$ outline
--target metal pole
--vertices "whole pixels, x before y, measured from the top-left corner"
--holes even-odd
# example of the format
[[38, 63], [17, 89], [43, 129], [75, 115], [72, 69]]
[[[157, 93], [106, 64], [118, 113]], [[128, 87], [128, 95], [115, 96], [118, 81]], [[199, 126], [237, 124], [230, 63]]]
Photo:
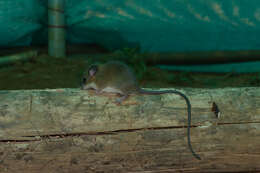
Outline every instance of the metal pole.
[[65, 0], [48, 0], [48, 53], [50, 56], [57, 57], [65, 57], [66, 55], [66, 51], [65, 24], [65, 16], [64, 14]]

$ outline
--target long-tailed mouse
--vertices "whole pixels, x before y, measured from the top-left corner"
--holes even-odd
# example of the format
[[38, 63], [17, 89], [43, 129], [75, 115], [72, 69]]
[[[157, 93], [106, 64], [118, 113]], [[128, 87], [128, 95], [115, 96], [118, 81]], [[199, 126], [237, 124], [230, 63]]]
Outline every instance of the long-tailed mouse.
[[153, 91], [147, 90], [140, 88], [138, 84], [135, 76], [133, 72], [130, 67], [123, 63], [118, 61], [111, 61], [104, 64], [95, 65], [91, 65], [88, 71], [88, 76], [83, 77], [82, 84], [82, 89], [86, 90], [87, 89], [94, 89], [98, 93], [108, 92], [109, 93], [116, 93], [122, 95], [117, 101], [119, 104], [126, 99], [130, 94], [135, 94], [157, 95], [162, 94], [171, 93], [179, 95], [185, 99], [187, 106], [188, 117], [187, 138], [188, 142], [188, 146], [194, 157], [201, 160], [200, 156], [195, 153], [192, 148], [190, 137], [191, 115], [191, 105], [189, 100], [184, 94], [180, 92], [175, 90]]

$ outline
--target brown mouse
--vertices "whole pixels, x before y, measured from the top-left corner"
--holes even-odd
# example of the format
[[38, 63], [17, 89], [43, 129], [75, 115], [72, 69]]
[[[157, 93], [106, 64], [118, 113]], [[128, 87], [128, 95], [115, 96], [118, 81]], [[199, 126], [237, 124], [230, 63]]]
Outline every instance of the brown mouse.
[[171, 93], [179, 95], [185, 99], [187, 105], [188, 117], [187, 138], [188, 142], [188, 146], [194, 157], [201, 160], [200, 156], [195, 153], [192, 148], [190, 137], [191, 115], [191, 105], [189, 100], [184, 94], [180, 92], [175, 90], [153, 91], [147, 90], [140, 88], [138, 84], [135, 76], [132, 70], [125, 64], [121, 62], [117, 61], [111, 61], [104, 64], [98, 65], [91, 65], [88, 71], [88, 75], [83, 78], [82, 89], [85, 90], [90, 89], [94, 89], [98, 93], [108, 92], [109, 93], [116, 93], [122, 95], [117, 101], [118, 105], [122, 102], [132, 94], [140, 94], [157, 95], [162, 94]]

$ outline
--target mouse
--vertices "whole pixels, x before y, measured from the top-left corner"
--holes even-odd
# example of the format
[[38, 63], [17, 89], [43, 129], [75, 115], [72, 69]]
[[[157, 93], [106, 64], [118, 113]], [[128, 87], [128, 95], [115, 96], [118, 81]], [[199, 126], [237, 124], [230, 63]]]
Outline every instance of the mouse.
[[191, 143], [190, 135], [191, 119], [191, 105], [189, 100], [187, 96], [179, 91], [175, 90], [150, 90], [142, 89], [139, 85], [137, 81], [136, 77], [132, 69], [126, 64], [120, 61], [109, 61], [103, 64], [94, 64], [89, 67], [87, 72], [82, 79], [81, 89], [84, 90], [94, 89], [97, 94], [106, 93], [113, 93], [121, 95], [117, 98], [115, 103], [120, 104], [124, 101], [131, 95], [135, 94], [154, 95], [166, 94], [170, 93], [172, 94], [176, 94], [184, 98], [186, 102], [187, 106], [188, 121], [187, 132], [187, 138], [188, 146], [192, 154], [196, 159], [201, 160], [200, 156], [194, 152]]

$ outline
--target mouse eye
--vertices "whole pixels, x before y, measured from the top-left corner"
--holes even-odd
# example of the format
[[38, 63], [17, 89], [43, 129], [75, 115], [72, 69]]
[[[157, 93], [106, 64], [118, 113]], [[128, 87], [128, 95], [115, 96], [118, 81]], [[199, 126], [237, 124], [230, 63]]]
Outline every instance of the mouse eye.
[[87, 81], [86, 77], [83, 77], [82, 82], [84, 85]]

